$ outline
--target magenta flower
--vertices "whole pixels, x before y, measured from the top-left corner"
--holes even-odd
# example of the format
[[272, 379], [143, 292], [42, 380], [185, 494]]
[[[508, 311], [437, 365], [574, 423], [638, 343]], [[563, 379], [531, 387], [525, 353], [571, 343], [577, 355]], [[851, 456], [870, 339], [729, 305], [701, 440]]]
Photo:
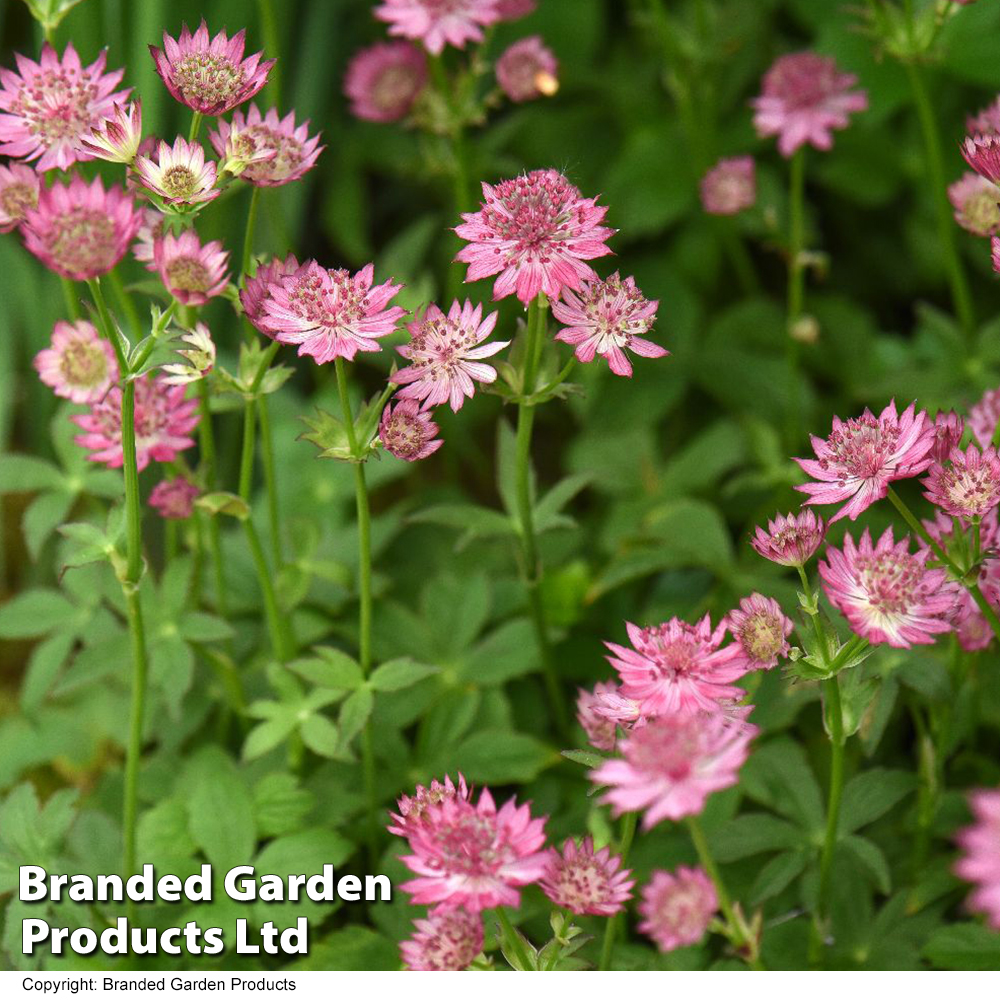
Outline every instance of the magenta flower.
[[423, 411], [415, 400], [400, 400], [394, 407], [391, 400], [382, 412], [379, 428], [379, 438], [383, 447], [391, 454], [405, 461], [411, 462], [425, 459], [437, 451], [444, 443], [435, 437], [440, 429], [427, 412]]
[[374, 11], [375, 17], [389, 24], [389, 34], [422, 41], [426, 49], [434, 55], [439, 55], [447, 44], [462, 49], [468, 41], [479, 42], [483, 40], [482, 28], [498, 21], [497, 0], [383, 0]]
[[506, 22], [520, 19], [534, 12], [537, 7], [537, 0], [494, 0], [499, 20]]
[[779, 57], [764, 76], [761, 95], [750, 102], [755, 109], [754, 124], [759, 137], [778, 136], [778, 149], [783, 156], [789, 157], [807, 143], [820, 150], [829, 150], [833, 143], [831, 130], [847, 128], [850, 114], [866, 110], [868, 103], [866, 91], [851, 89], [857, 81], [856, 75], [839, 72], [834, 59], [811, 52], [800, 52]]
[[984, 448], [991, 445], [1000, 425], [1000, 388], [986, 391], [981, 399], [969, 409], [968, 418], [968, 423], [978, 444]]
[[829, 519], [832, 523], [847, 515], [852, 521], [872, 504], [886, 496], [891, 481], [917, 476], [931, 464], [930, 452], [935, 442], [935, 430], [924, 411], [915, 412], [915, 404], [911, 404], [900, 417], [893, 401], [876, 417], [866, 408], [862, 416], [844, 421], [834, 416], [832, 434], [825, 440], [811, 436], [816, 459], [795, 459], [804, 471], [816, 481], [795, 487], [798, 491], [809, 494], [808, 504], [831, 504], [848, 502]]
[[124, 255], [142, 220], [130, 195], [117, 186], [105, 190], [99, 177], [89, 184], [74, 174], [68, 185], [57, 183], [40, 189], [37, 207], [27, 211], [22, 228], [26, 247], [48, 267], [63, 277], [83, 281], [109, 272]]
[[255, 96], [264, 86], [275, 60], [261, 60], [261, 51], [244, 59], [245, 30], [240, 30], [230, 40], [224, 30], [210, 39], [204, 18], [193, 36], [185, 23], [177, 40], [163, 32], [163, 50], [156, 46], [149, 46], [158, 73], [174, 99], [201, 114], [211, 116], [222, 115]]
[[662, 952], [669, 952], [678, 948], [698, 943], [703, 937], [719, 905], [714, 885], [703, 869], [679, 866], [674, 873], [655, 869], [648, 884], [641, 891], [642, 898], [638, 910], [642, 918], [637, 929], [653, 940]]
[[[173, 462], [179, 453], [196, 444], [191, 434], [198, 423], [197, 400], [185, 400], [185, 387], [171, 386], [149, 374], [135, 381], [135, 431], [138, 468], [143, 470], [150, 461]], [[122, 390], [114, 385], [100, 401], [92, 405], [88, 413], [71, 418], [85, 432], [75, 438], [76, 443], [90, 451], [89, 461], [102, 463], [113, 469], [123, 465], [121, 426]]]
[[397, 836], [408, 838], [414, 829], [421, 824], [428, 809], [446, 800], [457, 798], [468, 800], [470, 796], [470, 790], [463, 775], [459, 773], [457, 786], [447, 774], [443, 783], [434, 778], [429, 786], [417, 785], [413, 796], [402, 795], [397, 802], [398, 813], [389, 813], [393, 823], [387, 828], [389, 832]]
[[141, 103], [138, 99], [128, 105], [115, 104], [111, 113], [92, 129], [90, 133], [80, 139], [80, 146], [92, 157], [116, 163], [131, 164], [135, 158], [142, 140], [142, 122]]
[[1000, 183], [1000, 134], [992, 131], [987, 133], [966, 136], [961, 146], [962, 155], [968, 164], [978, 175], [994, 184]]
[[966, 130], [970, 135], [979, 134], [986, 135], [1000, 133], [1000, 95], [989, 105], [980, 111], [977, 115], [968, 117], [966, 121]]
[[390, 376], [390, 382], [405, 386], [397, 394], [397, 398], [423, 401], [423, 410], [448, 402], [455, 413], [461, 408], [466, 398], [473, 398], [476, 381], [491, 385], [497, 377], [495, 369], [482, 361], [508, 346], [508, 340], [483, 344], [496, 327], [498, 313], [494, 312], [482, 319], [482, 305], [473, 306], [468, 299], [462, 306], [456, 299], [446, 316], [436, 304], [430, 304], [423, 313], [407, 326], [412, 341], [396, 349], [411, 364]]
[[975, 173], [965, 172], [961, 178], [948, 187], [948, 196], [954, 209], [955, 220], [962, 228], [976, 236], [986, 237], [994, 233], [1000, 225], [1000, 189], [991, 181]]
[[747, 758], [750, 742], [757, 732], [756, 726], [743, 721], [733, 722], [720, 712], [694, 713], [681, 711], [667, 713], [648, 720], [645, 726], [634, 729], [621, 743], [622, 759], [609, 759], [588, 775], [595, 784], [609, 786], [602, 801], [611, 805], [616, 816], [626, 812], [644, 811], [642, 826], [645, 831], [665, 819], [678, 820], [701, 812], [709, 795], [737, 783], [739, 770]]
[[574, 838], [567, 839], [561, 852], [554, 848], [548, 849], [545, 873], [539, 883], [541, 890], [553, 903], [578, 915], [612, 916], [622, 910], [632, 895], [631, 890], [634, 885], [630, 870], [622, 869], [621, 856], [612, 855], [608, 846], [595, 852], [593, 840], [589, 835], [578, 846]]
[[483, 929], [481, 916], [463, 909], [440, 906], [430, 911], [426, 918], [414, 921], [415, 936], [400, 945], [401, 956], [407, 968], [412, 971], [459, 971], [468, 968], [483, 948]]
[[643, 337], [653, 327], [659, 302], [646, 299], [630, 277], [622, 280], [616, 271], [608, 279], [582, 283], [579, 292], [563, 289], [562, 300], [552, 302], [553, 316], [565, 326], [556, 335], [555, 339], [575, 346], [575, 356], [580, 362], [589, 363], [598, 355], [605, 359], [616, 376], [632, 377], [632, 366], [625, 353], [626, 349], [641, 357], [657, 358], [669, 355], [668, 351]]
[[990, 790], [983, 789], [971, 794], [968, 800], [976, 822], [960, 832], [956, 839], [963, 852], [963, 856], [956, 864], [954, 870], [959, 877], [975, 885], [976, 889], [969, 897], [967, 903], [971, 910], [984, 914], [989, 925], [1000, 931], [1000, 789]]
[[935, 417], [934, 424], [935, 439], [930, 454], [934, 462], [943, 462], [949, 457], [953, 449], [959, 446], [965, 431], [965, 421], [959, 414], [953, 411], [939, 411]]
[[35, 208], [38, 202], [41, 179], [37, 172], [30, 167], [17, 163], [6, 166], [0, 166], [0, 233], [10, 232], [23, 222], [28, 211]]
[[792, 621], [785, 615], [777, 601], [754, 592], [750, 597], [741, 600], [739, 609], [732, 610], [724, 622], [736, 641], [725, 649], [727, 654], [746, 672], [754, 670], [771, 669], [777, 665], [779, 659], [787, 659], [790, 649], [787, 639], [794, 627]]
[[283, 262], [275, 258], [268, 264], [259, 265], [254, 276], [247, 278], [244, 287], [239, 294], [241, 304], [247, 318], [255, 328], [269, 338], [274, 339], [274, 331], [269, 328], [267, 315], [264, 306], [271, 294], [271, 290], [279, 284], [282, 278], [294, 274], [300, 270], [301, 266], [294, 254], [289, 254]]
[[471, 912], [502, 906], [518, 907], [520, 903], [520, 887], [538, 881], [546, 871], [546, 855], [543, 850], [545, 818], [532, 818], [528, 804], [518, 807], [513, 797], [498, 810], [488, 789], [483, 788], [476, 804], [456, 796], [428, 806], [419, 825], [410, 829], [408, 840], [412, 853], [399, 859], [417, 876], [401, 886], [415, 904], [442, 905], [448, 908], [463, 907]]
[[155, 158], [141, 155], [135, 159], [134, 167], [135, 173], [143, 187], [157, 195], [169, 204], [188, 205], [203, 203], [213, 200], [221, 194], [221, 189], [216, 189], [217, 169], [215, 162], [206, 161], [204, 150], [199, 143], [188, 143], [183, 137], [177, 136], [172, 147], [162, 140], [159, 144]]
[[768, 521], [767, 531], [757, 525], [755, 537], [751, 541], [751, 545], [759, 555], [777, 564], [790, 567], [800, 567], [805, 565], [817, 551], [825, 536], [826, 524], [813, 510], [807, 509], [797, 514], [779, 515]]
[[424, 50], [407, 41], [377, 43], [358, 52], [349, 63], [344, 82], [344, 93], [351, 100], [350, 112], [359, 119], [383, 123], [397, 121], [407, 116], [426, 84], [428, 76], [427, 58]]
[[493, 296], [496, 301], [514, 293], [527, 306], [541, 291], [554, 301], [565, 289], [578, 290], [582, 281], [597, 280], [594, 271], [584, 261], [612, 253], [605, 243], [616, 231], [601, 225], [608, 208], [596, 205], [596, 199], [586, 199], [561, 173], [551, 170], [537, 170], [494, 186], [483, 183], [484, 202], [478, 212], [463, 215], [464, 222], [454, 231], [470, 245], [460, 250], [455, 259], [468, 264], [467, 283], [498, 274]]
[[55, 168], [65, 170], [79, 160], [91, 158], [79, 142], [113, 112], [114, 105], [127, 99], [130, 90], [114, 91], [123, 78], [123, 69], [105, 73], [107, 53], [103, 51], [90, 66], [84, 68], [72, 44], [67, 45], [61, 60], [51, 46], [45, 43], [38, 63], [15, 52], [18, 73], [0, 67], [0, 136], [0, 155], [27, 160], [37, 160], [36, 168], [40, 173]]
[[118, 367], [112, 346], [102, 338], [92, 324], [84, 320], [71, 323], [59, 320], [54, 326], [50, 347], [39, 352], [34, 359], [34, 365], [42, 382], [54, 390], [56, 395], [79, 404], [90, 404], [100, 401], [118, 379]]
[[639, 703], [621, 695], [619, 686], [613, 682], [598, 682], [592, 691], [579, 688], [577, 702], [577, 720], [585, 732], [590, 743], [596, 749], [609, 752], [615, 748], [618, 726], [628, 731], [639, 718]]
[[194, 229], [184, 229], [178, 236], [168, 230], [154, 246], [154, 263], [163, 283], [172, 296], [184, 305], [202, 305], [225, 290], [228, 279], [226, 269], [229, 255], [218, 240], [202, 245]]
[[152, 490], [149, 497], [149, 503], [165, 520], [186, 520], [192, 515], [195, 501], [199, 495], [199, 488], [182, 475], [174, 478], [161, 480]]
[[700, 197], [703, 208], [707, 213], [715, 215], [734, 215], [752, 207], [755, 203], [757, 194], [755, 164], [752, 155], [720, 159], [702, 178], [699, 188]]
[[952, 450], [949, 461], [932, 465], [924, 481], [926, 498], [948, 514], [968, 521], [976, 517], [981, 517], [1000, 503], [1000, 459], [992, 446], [981, 451], [975, 444], [970, 444], [964, 453], [958, 447]]
[[522, 103], [544, 96], [553, 96], [559, 88], [558, 72], [559, 68], [558, 60], [539, 35], [525, 37], [508, 47], [496, 62], [496, 76], [498, 84], [509, 99], [517, 103]]

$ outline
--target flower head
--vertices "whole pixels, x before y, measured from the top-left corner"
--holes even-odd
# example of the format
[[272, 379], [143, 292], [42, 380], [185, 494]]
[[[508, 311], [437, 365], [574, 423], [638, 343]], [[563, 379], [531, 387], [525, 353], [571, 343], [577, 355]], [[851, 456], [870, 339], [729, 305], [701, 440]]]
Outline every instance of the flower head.
[[726, 618], [726, 625], [736, 641], [726, 649], [727, 653], [741, 664], [745, 671], [774, 668], [779, 660], [787, 657], [790, 649], [787, 639], [793, 628], [793, 623], [784, 613], [776, 600], [756, 593], [741, 600], [739, 609], [732, 610]]
[[157, 270], [155, 262], [155, 250], [157, 242], [161, 240], [164, 234], [166, 226], [166, 216], [154, 207], [148, 205], [140, 210], [141, 222], [136, 233], [136, 241], [132, 248], [132, 253], [136, 260], [145, 264], [147, 270], [153, 271]]
[[468, 41], [479, 42], [483, 40], [482, 28], [498, 21], [497, 0], [383, 0], [374, 11], [375, 17], [389, 24], [389, 34], [419, 40], [431, 54], [439, 55], [447, 44], [462, 49]]
[[994, 184], [1000, 181], [1000, 134], [993, 132], [966, 136], [961, 147], [962, 154], [968, 164], [978, 175]]
[[935, 439], [930, 454], [934, 462], [943, 462], [949, 457], [953, 449], [959, 446], [964, 434], [965, 426], [965, 421], [959, 414], [953, 411], [939, 411], [935, 417], [934, 426]]
[[807, 142], [820, 150], [829, 150], [833, 143], [831, 131], [848, 127], [850, 113], [864, 111], [869, 104], [864, 90], [850, 90], [858, 80], [853, 74], [839, 72], [834, 59], [811, 52], [800, 52], [779, 57], [763, 77], [762, 94], [751, 102], [755, 109], [754, 124], [760, 137], [778, 136], [778, 149], [787, 158]]
[[231, 124], [220, 119], [217, 130], [210, 134], [212, 144], [217, 153], [228, 161], [246, 164], [238, 174], [242, 179], [256, 186], [266, 187], [283, 185], [298, 180], [314, 166], [324, 147], [319, 145], [319, 135], [310, 137], [308, 120], [296, 127], [294, 110], [281, 119], [273, 107], [263, 117], [255, 104], [251, 104], [245, 116], [242, 111], [235, 111]]
[[542, 291], [553, 301], [566, 289], [579, 289], [583, 281], [597, 278], [585, 261], [612, 253], [605, 243], [616, 231], [601, 225], [608, 208], [596, 205], [596, 199], [586, 199], [561, 173], [551, 170], [537, 170], [492, 186], [483, 182], [484, 201], [479, 211], [463, 215], [464, 222], [454, 231], [470, 244], [459, 251], [455, 259], [468, 264], [467, 283], [498, 274], [493, 296], [496, 301], [514, 293], [526, 305]]
[[472, 963], [483, 947], [483, 929], [481, 915], [463, 909], [440, 906], [431, 910], [426, 918], [414, 921], [415, 936], [400, 945], [401, 956], [407, 968], [412, 971], [458, 971], [466, 969]]
[[598, 682], [592, 691], [579, 689], [577, 701], [577, 720], [584, 730], [591, 745], [598, 750], [609, 751], [615, 749], [618, 726], [628, 730], [639, 718], [639, 703], [621, 695], [619, 686], [613, 682]]
[[184, 362], [164, 365], [162, 369], [166, 376], [163, 381], [171, 385], [183, 385], [201, 379], [214, 368], [216, 357], [216, 348], [207, 326], [200, 322], [195, 325], [194, 329], [183, 334], [180, 339], [187, 347], [178, 349], [177, 353]]
[[976, 791], [970, 795], [969, 802], [974, 818], [974, 823], [960, 832], [956, 840], [964, 853], [955, 866], [955, 873], [963, 879], [974, 884], [976, 888], [967, 901], [970, 909], [985, 915], [988, 925], [1000, 931], [1000, 789]]
[[390, 376], [390, 381], [405, 387], [397, 393], [398, 399], [414, 399], [423, 402], [424, 410], [447, 402], [456, 413], [467, 399], [473, 397], [476, 381], [489, 384], [496, 380], [496, 369], [481, 361], [506, 347], [509, 342], [497, 341], [488, 344], [482, 343], [492, 334], [499, 314], [494, 312], [483, 318], [481, 305], [473, 306], [468, 299], [462, 306], [456, 299], [446, 315], [433, 303], [407, 327], [412, 341], [396, 349], [411, 364]]
[[976, 236], [986, 237], [994, 233], [1000, 225], [1000, 189], [991, 181], [975, 173], [965, 172], [961, 178], [948, 187], [948, 196], [954, 209], [955, 220], [962, 228]]
[[702, 206], [707, 213], [717, 215], [734, 215], [752, 207], [756, 201], [756, 175], [754, 158], [749, 156], [720, 159], [702, 178], [699, 189]]
[[275, 60], [261, 60], [261, 51], [245, 58], [245, 30], [240, 30], [230, 39], [224, 30], [211, 39], [204, 18], [193, 36], [185, 23], [177, 40], [163, 32], [163, 50], [156, 46], [149, 46], [158, 73], [174, 99], [202, 115], [215, 116], [222, 115], [255, 96], [264, 86]]
[[185, 229], [178, 236], [168, 230], [154, 246], [154, 261], [162, 282], [173, 297], [185, 305], [201, 305], [222, 292], [227, 284], [226, 268], [229, 256], [218, 240], [203, 245], [193, 229]]
[[595, 852], [592, 838], [587, 836], [578, 844], [571, 838], [566, 841], [561, 852], [554, 848], [548, 850], [545, 872], [539, 884], [545, 895], [558, 906], [580, 915], [612, 916], [622, 910], [632, 894], [630, 890], [634, 885], [630, 870], [622, 869], [622, 859], [617, 855], [612, 855], [608, 846]]
[[779, 515], [768, 521], [767, 531], [757, 525], [755, 537], [751, 541], [751, 545], [759, 555], [777, 564], [792, 567], [803, 567], [817, 551], [825, 536], [826, 523], [809, 508], [797, 514]]
[[537, 8], [537, 0], [494, 0], [499, 20], [506, 22], [520, 19], [534, 12]]
[[559, 64], [555, 56], [540, 36], [535, 35], [523, 38], [506, 49], [497, 61], [496, 68], [497, 82], [509, 99], [517, 103], [533, 100], [542, 96], [552, 96], [558, 91], [559, 83], [558, 76]]
[[895, 403], [891, 402], [877, 418], [867, 409], [860, 417], [843, 421], [834, 416], [832, 434], [825, 440], [811, 436], [816, 459], [795, 459], [804, 471], [816, 481], [795, 487], [798, 491], [809, 494], [808, 504], [828, 504], [848, 502], [830, 518], [831, 523], [847, 515], [852, 521], [872, 504], [886, 496], [890, 482], [919, 475], [931, 464], [930, 452], [935, 442], [935, 430], [924, 411], [916, 412], [912, 403], [901, 416], [897, 414]]
[[642, 920], [638, 926], [639, 931], [652, 939], [663, 953], [698, 943], [704, 935], [719, 905], [714, 885], [703, 869], [679, 866], [674, 874], [660, 869], [654, 871], [649, 882], [641, 891], [642, 898], [638, 908]]
[[254, 275], [246, 280], [244, 288], [240, 292], [240, 301], [246, 317], [258, 331], [273, 339], [275, 333], [268, 325], [264, 304], [270, 296], [272, 290], [284, 277], [296, 273], [302, 266], [293, 254], [289, 254], [283, 261], [274, 258], [270, 263], [259, 265]]
[[992, 446], [982, 451], [973, 443], [964, 452], [954, 447], [948, 461], [932, 465], [925, 480], [925, 497], [949, 515], [967, 520], [982, 516], [1000, 504], [1000, 459]]
[[135, 158], [142, 139], [142, 122], [141, 103], [138, 99], [126, 106], [116, 103], [109, 114], [86, 135], [80, 139], [80, 145], [91, 157], [111, 162], [131, 164]]
[[389, 832], [397, 836], [408, 838], [413, 830], [422, 823], [429, 808], [445, 800], [457, 798], [468, 800], [470, 796], [470, 790], [463, 775], [459, 772], [457, 785], [447, 774], [443, 782], [433, 779], [429, 786], [417, 785], [413, 796], [403, 795], [397, 801], [398, 813], [391, 813], [392, 824], [387, 828]]
[[992, 103], [980, 111], [977, 115], [968, 117], [966, 121], [966, 130], [970, 135], [979, 134], [986, 135], [1000, 133], [1000, 95], [994, 99]]
[[1000, 425], [1000, 388], [986, 391], [982, 398], [969, 409], [968, 418], [968, 423], [977, 442], [984, 448], [991, 445]]
[[0, 154], [18, 159], [37, 160], [36, 168], [41, 172], [54, 168], [65, 170], [77, 161], [90, 159], [90, 154], [81, 147], [81, 140], [113, 112], [114, 105], [127, 99], [129, 90], [114, 91], [123, 77], [123, 69], [105, 73], [107, 53], [103, 51], [90, 66], [84, 68], [73, 45], [68, 43], [61, 59], [47, 42], [43, 47], [39, 63], [16, 53], [17, 72], [0, 68], [0, 138]]
[[24, 221], [27, 212], [37, 206], [41, 181], [39, 174], [33, 168], [20, 164], [11, 164], [7, 166], [0, 166], [0, 233], [10, 232]]
[[408, 115], [419, 95], [425, 87], [428, 75], [427, 58], [425, 51], [406, 40], [390, 42], [380, 42], [358, 52], [350, 62], [344, 79], [344, 92], [351, 102], [350, 112], [357, 118], [381, 123], [398, 121]]
[[202, 203], [214, 200], [222, 191], [216, 187], [217, 169], [215, 162], [206, 161], [204, 150], [199, 143], [188, 143], [183, 137], [177, 136], [172, 147], [162, 140], [159, 144], [155, 158], [141, 155], [135, 159], [134, 167], [136, 175], [143, 187], [157, 195], [169, 204], [186, 205]]
[[632, 377], [632, 365], [624, 351], [629, 351], [641, 357], [656, 358], [666, 356], [670, 352], [642, 336], [650, 331], [655, 321], [658, 301], [646, 299], [631, 277], [622, 279], [616, 271], [608, 279], [582, 283], [578, 293], [565, 288], [561, 300], [552, 302], [552, 314], [565, 327], [556, 334], [556, 339], [575, 346], [575, 356], [583, 363], [591, 362], [598, 355], [605, 359], [616, 376]]
[[174, 478], [161, 480], [152, 490], [149, 497], [149, 503], [165, 520], [184, 520], [190, 517], [194, 508], [194, 502], [199, 495], [199, 488], [184, 476], [178, 476]]
[[50, 346], [37, 354], [33, 362], [42, 382], [52, 388], [56, 395], [80, 404], [91, 404], [101, 400], [118, 378], [118, 367], [112, 346], [102, 338], [92, 324], [83, 320], [72, 323], [60, 320], [54, 326]]
[[439, 428], [427, 412], [423, 411], [414, 399], [398, 401], [394, 407], [391, 400], [382, 412], [379, 428], [379, 438], [384, 448], [395, 457], [411, 462], [427, 458], [443, 445], [443, 441], [436, 438]]

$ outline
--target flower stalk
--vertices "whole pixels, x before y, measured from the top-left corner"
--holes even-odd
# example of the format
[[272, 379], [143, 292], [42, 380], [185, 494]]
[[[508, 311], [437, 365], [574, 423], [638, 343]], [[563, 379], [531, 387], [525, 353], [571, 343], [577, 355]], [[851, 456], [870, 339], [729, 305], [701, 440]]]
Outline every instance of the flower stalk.
[[[601, 971], [609, 971], [611, 967], [617, 930], [622, 915], [618, 914], [607, 918], [598, 968]], [[638, 813], [634, 812], [626, 812], [622, 818], [619, 851], [621, 862], [620, 866], [623, 870], [627, 865], [629, 853], [634, 839], [637, 825]]]

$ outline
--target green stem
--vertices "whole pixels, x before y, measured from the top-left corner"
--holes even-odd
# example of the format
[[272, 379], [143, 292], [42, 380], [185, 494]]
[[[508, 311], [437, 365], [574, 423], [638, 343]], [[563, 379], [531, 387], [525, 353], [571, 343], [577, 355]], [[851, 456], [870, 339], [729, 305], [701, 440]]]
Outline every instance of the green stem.
[[101, 286], [100, 279], [95, 277], [87, 281], [97, 313], [98, 324], [104, 336], [111, 344], [115, 353], [121, 378], [126, 377], [129, 371], [128, 361], [125, 352], [125, 348], [120, 335], [107, 307]]
[[260, 427], [262, 463], [268, 510], [268, 516], [271, 539], [272, 557], [277, 568], [281, 568], [284, 564], [281, 540], [281, 527], [277, 477], [276, 473], [273, 434], [270, 418], [268, 398], [262, 395], [258, 400], [258, 415]]
[[724, 248], [731, 261], [742, 295], [749, 297], [759, 294], [760, 290], [760, 282], [752, 259], [740, 235], [734, 228], [729, 219], [722, 219], [720, 226]]
[[[198, 382], [199, 402], [199, 441], [205, 486], [209, 492], [215, 490], [216, 474], [216, 454], [207, 380], [201, 378]], [[228, 606], [221, 546], [221, 535], [217, 516], [209, 516], [208, 523], [209, 546], [212, 558], [216, 601], [216, 609], [223, 618], [228, 617]]]
[[805, 285], [805, 274], [803, 265], [804, 233], [805, 147], [800, 147], [793, 155], [790, 164], [789, 227], [789, 245], [786, 346], [789, 383], [789, 403], [788, 426], [789, 442], [792, 446], [798, 441], [801, 403], [798, 391], [799, 361], [799, 342], [796, 335], [796, 326], [803, 312]]
[[200, 112], [194, 111], [192, 117], [188, 138], [188, 143], [194, 143], [198, 138], [200, 132], [202, 120], [202, 115]]
[[[614, 946], [621, 915], [617, 914], [607, 919], [598, 967], [599, 971], [609, 971], [612, 965]], [[638, 814], [633, 811], [625, 814], [622, 820], [619, 850], [621, 861], [620, 866], [623, 870], [627, 864], [629, 854], [636, 830]]]
[[113, 293], [119, 307], [124, 314], [134, 338], [138, 341], [143, 335], [143, 325], [133, 299], [125, 287], [117, 270], [113, 269], [107, 276]]
[[65, 277], [61, 277], [60, 280], [66, 309], [70, 318], [74, 321], [80, 319], [80, 307], [75, 282]]
[[[139, 590], [133, 587], [125, 592], [132, 654], [132, 672], [129, 737], [126, 755], [123, 807], [123, 877], [127, 878], [136, 872], [136, 825], [138, 810], [138, 782], [142, 745], [142, 738], [147, 680], [147, 658], [144, 625]], [[126, 915], [131, 925], [135, 920], [135, 903], [130, 900], [126, 906]]]
[[[280, 50], [280, 45], [276, 18], [272, 0], [257, 0], [260, 26], [265, 53], [272, 57], [277, 56]], [[279, 59], [270, 70], [266, 87], [271, 105], [280, 106], [281, 88], [281, 60]]]
[[248, 277], [253, 254], [253, 246], [259, 203], [260, 187], [252, 185], [245, 230], [242, 260], [242, 271], [240, 279], [240, 286], [245, 285], [246, 278]]

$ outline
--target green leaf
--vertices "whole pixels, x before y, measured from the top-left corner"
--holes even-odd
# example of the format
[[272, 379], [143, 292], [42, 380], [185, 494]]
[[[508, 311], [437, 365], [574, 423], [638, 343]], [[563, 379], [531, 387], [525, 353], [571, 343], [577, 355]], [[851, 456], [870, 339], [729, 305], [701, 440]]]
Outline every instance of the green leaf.
[[824, 827], [824, 809], [819, 787], [800, 746], [785, 738], [779, 738], [756, 748], [744, 767], [741, 776], [741, 785], [752, 798], [790, 818], [808, 831], [821, 831]]
[[492, 602], [490, 587], [485, 575], [479, 574], [470, 577], [444, 576], [435, 577], [423, 590], [422, 599], [424, 618], [434, 637], [435, 645], [445, 657], [455, 656], [467, 648], [475, 639], [488, 619]]
[[328, 971], [383, 971], [398, 970], [401, 966], [397, 943], [364, 926], [354, 925], [334, 932], [324, 938], [312, 942], [308, 956], [287, 966], [289, 973], [315, 970]]
[[908, 772], [875, 767], [862, 772], [848, 782], [844, 789], [839, 826], [839, 834], [850, 833], [874, 821], [892, 808], [916, 787], [916, 777]]
[[219, 491], [202, 495], [195, 502], [195, 506], [213, 516], [221, 514], [235, 517], [239, 520], [246, 520], [250, 515], [250, 508], [243, 499], [232, 493]]
[[357, 734], [361, 732], [371, 714], [374, 701], [372, 690], [366, 686], [353, 692], [342, 704], [338, 721], [338, 725], [340, 732], [340, 749], [342, 753], [346, 751]]
[[25, 591], [15, 597], [0, 608], [0, 637], [8, 639], [21, 639], [41, 636], [69, 623], [77, 613], [76, 608], [58, 591], [38, 588]]
[[74, 644], [74, 638], [71, 634], [60, 632], [49, 637], [32, 651], [20, 692], [21, 707], [27, 713], [31, 713], [39, 707], [66, 661]]
[[298, 778], [293, 774], [278, 772], [266, 775], [257, 782], [253, 789], [253, 799], [254, 813], [259, 834], [264, 838], [289, 833], [299, 829], [315, 803], [315, 796], [308, 790], [301, 788]]
[[597, 768], [608, 759], [606, 756], [594, 751], [586, 750], [565, 750], [561, 752], [561, 756], [589, 768]]
[[306, 746], [315, 753], [326, 758], [336, 758], [341, 755], [339, 734], [335, 725], [325, 716], [317, 713], [311, 715], [303, 721], [300, 727], [300, 733]]
[[221, 641], [231, 638], [234, 634], [232, 627], [224, 620], [213, 615], [201, 612], [189, 612], [179, 619], [178, 626], [181, 636], [189, 642], [210, 642]]
[[767, 851], [784, 850], [803, 845], [804, 840], [802, 831], [792, 824], [766, 813], [748, 813], [736, 817], [710, 832], [709, 838], [713, 853], [720, 862], [734, 861]]
[[140, 816], [137, 828], [137, 854], [143, 862], [160, 865], [193, 856], [197, 847], [189, 831], [188, 807], [182, 799], [174, 797], [159, 802]]
[[868, 839], [853, 835], [841, 838], [837, 849], [845, 850], [854, 856], [861, 865], [872, 877], [873, 884], [883, 894], [888, 895], [891, 891], [891, 874], [888, 862], [884, 854], [878, 846]]
[[484, 783], [526, 782], [533, 780], [545, 768], [554, 764], [558, 758], [551, 748], [534, 737], [504, 730], [482, 730], [470, 736], [451, 752], [442, 770], [460, 770], [470, 781]]
[[31, 455], [10, 453], [0, 455], [0, 494], [55, 489], [62, 484], [62, 475], [56, 466], [49, 462]]
[[471, 683], [483, 686], [500, 684], [535, 671], [540, 667], [536, 642], [531, 624], [527, 619], [520, 618], [506, 622], [490, 633], [463, 657], [461, 676]]
[[357, 689], [363, 682], [363, 675], [360, 667], [356, 660], [339, 650], [327, 647], [317, 647], [313, 650], [318, 656], [294, 660], [288, 664], [288, 669], [316, 686], [345, 691]]
[[223, 751], [212, 748], [201, 753], [190, 765], [191, 779], [188, 800], [190, 818], [189, 829], [193, 838], [211, 863], [222, 871], [247, 862], [253, 852], [256, 836], [252, 799], [241, 774]]
[[74, 503], [74, 499], [70, 494], [61, 492], [49, 492], [38, 495], [25, 512], [22, 521], [22, 528], [28, 550], [32, 559], [37, 561], [43, 545], [57, 527], [65, 520]]
[[804, 870], [807, 860], [806, 853], [799, 851], [790, 851], [776, 856], [760, 870], [750, 890], [750, 900], [753, 905], [757, 905], [781, 892]]
[[281, 744], [296, 728], [298, 721], [294, 708], [273, 703], [268, 703], [279, 709], [280, 714], [276, 714], [252, 729], [244, 742], [242, 753], [243, 760], [248, 761], [258, 758]]
[[405, 658], [387, 662], [379, 666], [371, 675], [369, 683], [373, 690], [386, 692], [403, 690], [410, 687], [429, 676], [440, 673], [440, 668], [417, 663]]
[[416, 512], [407, 519], [412, 523], [432, 524], [456, 529], [463, 532], [456, 544], [458, 550], [464, 549], [470, 542], [477, 538], [509, 537], [515, 534], [514, 524], [507, 515], [492, 509], [473, 504], [457, 503], [439, 505]]
[[1000, 934], [978, 924], [961, 923], [939, 928], [933, 933], [923, 949], [923, 954], [935, 967], [943, 969], [989, 971], [994, 972], [1000, 968]]
[[566, 477], [549, 490], [536, 504], [534, 514], [536, 531], [540, 533], [565, 525], [567, 519], [559, 511], [589, 484], [594, 476], [590, 473], [581, 473]]

